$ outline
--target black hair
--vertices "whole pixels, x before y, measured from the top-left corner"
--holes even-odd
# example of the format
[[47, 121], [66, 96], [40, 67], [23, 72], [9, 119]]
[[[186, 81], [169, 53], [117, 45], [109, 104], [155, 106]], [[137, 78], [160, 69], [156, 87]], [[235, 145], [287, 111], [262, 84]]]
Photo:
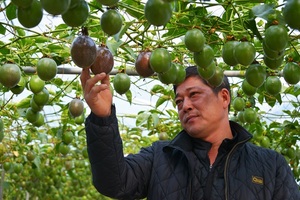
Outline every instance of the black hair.
[[[190, 77], [195, 76], [199, 77], [202, 82], [206, 85], [210, 87], [215, 94], [216, 94], [224, 88], [228, 90], [230, 96], [231, 98], [231, 93], [230, 84], [227, 76], [225, 75], [223, 76], [223, 80], [221, 84], [219, 86], [215, 87], [209, 84], [209, 82], [200, 76], [197, 69], [197, 66], [189, 66], [185, 68], [186, 74], [185, 79], [189, 78]], [[176, 94], [177, 85], [173, 85], [174, 93]], [[228, 112], [230, 108], [230, 102], [228, 106]]]

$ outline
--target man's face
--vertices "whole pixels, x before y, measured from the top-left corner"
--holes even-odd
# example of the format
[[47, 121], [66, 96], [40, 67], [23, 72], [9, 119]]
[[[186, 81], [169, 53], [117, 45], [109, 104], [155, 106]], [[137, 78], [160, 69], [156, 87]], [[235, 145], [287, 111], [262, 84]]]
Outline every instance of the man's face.
[[219, 131], [222, 124], [226, 119], [228, 123], [228, 105], [230, 101], [230, 96], [227, 90], [223, 89], [216, 95], [211, 88], [203, 83], [200, 78], [195, 76], [196, 77], [189, 77], [182, 83], [177, 87], [176, 92], [175, 100], [178, 110], [179, 118], [183, 127], [187, 132], [190, 136], [197, 138], [205, 139], [209, 136], [215, 132]]

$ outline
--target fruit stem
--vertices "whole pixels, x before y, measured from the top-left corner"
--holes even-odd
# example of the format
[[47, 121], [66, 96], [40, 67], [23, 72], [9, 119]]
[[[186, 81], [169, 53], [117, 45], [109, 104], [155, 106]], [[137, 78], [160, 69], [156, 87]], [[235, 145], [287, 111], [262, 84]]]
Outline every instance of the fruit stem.
[[88, 36], [89, 35], [88, 32], [88, 28], [86, 27], [82, 27], [81, 30], [82, 35]]

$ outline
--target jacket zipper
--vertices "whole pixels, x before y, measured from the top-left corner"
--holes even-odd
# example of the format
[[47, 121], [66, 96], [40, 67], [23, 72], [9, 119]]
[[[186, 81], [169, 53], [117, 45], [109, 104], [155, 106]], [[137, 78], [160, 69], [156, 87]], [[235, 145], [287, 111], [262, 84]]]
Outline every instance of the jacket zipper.
[[225, 162], [224, 174], [225, 188], [225, 200], [229, 200], [228, 193], [227, 173], [228, 169], [229, 161], [231, 157], [233, 154], [233, 153], [239, 145], [244, 143], [248, 141], [250, 139], [248, 138], [244, 140], [239, 142], [236, 144], [235, 145], [231, 150], [228, 155]]

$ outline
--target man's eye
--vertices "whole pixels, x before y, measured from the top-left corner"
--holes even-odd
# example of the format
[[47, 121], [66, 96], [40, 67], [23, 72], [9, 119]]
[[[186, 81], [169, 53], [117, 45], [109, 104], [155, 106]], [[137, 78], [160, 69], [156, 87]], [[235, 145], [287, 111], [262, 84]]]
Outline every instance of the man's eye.
[[175, 100], [175, 104], [177, 105], [181, 103], [183, 101], [181, 100]]

